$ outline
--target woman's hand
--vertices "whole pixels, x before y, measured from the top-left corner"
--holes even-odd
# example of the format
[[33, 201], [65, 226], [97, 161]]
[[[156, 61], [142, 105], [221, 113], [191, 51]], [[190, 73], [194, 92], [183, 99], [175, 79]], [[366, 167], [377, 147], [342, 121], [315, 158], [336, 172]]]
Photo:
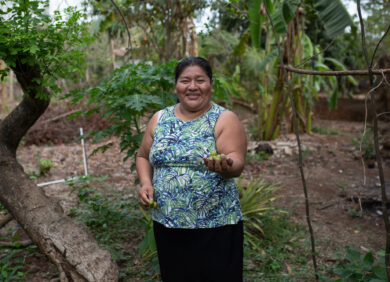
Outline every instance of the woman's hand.
[[238, 118], [233, 112], [227, 110], [221, 114], [216, 124], [214, 134], [216, 142], [216, 149], [221, 155], [221, 159], [214, 162], [212, 155], [205, 160], [205, 164], [209, 169], [218, 173], [225, 179], [237, 177], [241, 174], [244, 168], [247, 148], [245, 131]]
[[142, 140], [141, 146], [138, 151], [136, 159], [136, 167], [140, 182], [141, 186], [138, 190], [138, 194], [140, 202], [146, 207], [150, 201], [153, 201], [154, 189], [152, 185], [152, 181], [153, 169], [149, 161], [149, 157], [150, 149], [153, 143], [153, 139], [154, 129], [157, 123], [158, 114], [156, 112], [149, 122]]
[[228, 158], [225, 154], [221, 154], [220, 157], [214, 157], [216, 158], [210, 157], [204, 157], [204, 163], [207, 167], [210, 170], [218, 173], [222, 176], [225, 177], [229, 175], [234, 162], [232, 158]]
[[148, 206], [150, 201], [153, 201], [154, 189], [151, 185], [143, 185], [138, 189], [138, 193], [140, 201], [144, 206]]

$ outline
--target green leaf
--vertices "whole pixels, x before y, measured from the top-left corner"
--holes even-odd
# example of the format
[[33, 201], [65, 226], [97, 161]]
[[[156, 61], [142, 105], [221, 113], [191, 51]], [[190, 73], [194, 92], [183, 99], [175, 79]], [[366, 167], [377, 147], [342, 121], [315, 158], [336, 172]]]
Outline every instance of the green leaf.
[[330, 38], [334, 38], [344, 32], [345, 28], [348, 26], [352, 26], [353, 22], [348, 12], [343, 3], [339, 0], [315, 0], [315, 7], [318, 12], [320, 17], [324, 24], [328, 35]]
[[281, 5], [279, 4], [273, 14], [271, 14], [271, 17], [274, 24], [274, 26], [276, 33], [281, 34], [283, 34], [287, 32], [287, 25], [284, 18], [283, 13], [283, 5]]
[[371, 268], [372, 265], [374, 261], [374, 258], [371, 252], [367, 252], [364, 256], [363, 261], [363, 266], [368, 267], [366, 268]]
[[331, 95], [329, 99], [329, 109], [331, 110], [336, 108], [337, 107], [338, 93], [338, 88], [337, 83], [332, 87], [334, 88]]
[[246, 48], [249, 38], [250, 33], [248, 32], [247, 32], [243, 34], [240, 40], [239, 45], [238, 43], [234, 49], [233, 54], [235, 56], [239, 56], [243, 55], [246, 49]]
[[304, 37], [303, 41], [304, 51], [304, 60], [313, 56], [314, 54], [314, 50], [312, 42], [310, 38], [305, 34]]
[[273, 1], [271, 0], [264, 0], [264, 2], [263, 2], [266, 6], [270, 14], [272, 14], [274, 10], [274, 8]]
[[282, 34], [287, 32], [287, 25], [295, 16], [295, 12], [298, 6], [298, 2], [291, 0], [283, 0], [277, 5], [275, 10], [271, 15], [271, 17], [274, 23], [275, 30], [278, 34]]
[[[332, 62], [334, 66], [335, 66], [337, 70], [339, 70], [344, 71], [349, 69], [347, 68], [346, 68], [344, 64], [336, 59], [332, 58], [325, 58], [326, 61], [328, 61]], [[348, 75], [347, 78], [349, 82], [355, 86], [359, 85], [358, 84], [357, 80], [352, 76], [350, 75]]]
[[348, 246], [344, 249], [346, 249], [346, 253], [345, 257], [348, 261], [357, 263], [356, 262], [360, 263], [360, 261], [361, 253], [357, 250]]
[[255, 75], [260, 75], [267, 66], [270, 63], [276, 58], [278, 57], [278, 53], [277, 49], [275, 49], [270, 53], [264, 56], [265, 52], [261, 53], [254, 49], [248, 49], [244, 57], [244, 66], [247, 70]]
[[30, 47], [30, 51], [33, 55], [34, 54], [39, 50], [39, 47], [35, 45], [34, 45]]
[[372, 271], [373, 271], [377, 278], [381, 279], [381, 281], [386, 281], [387, 279], [386, 269], [384, 264], [381, 265], [379, 266], [380, 265], [372, 267]]
[[150, 228], [150, 229], [147, 235], [148, 246], [150, 250], [151, 252], [152, 250], [152, 252], [156, 250], [156, 245], [154, 235], [153, 228]]
[[251, 37], [252, 42], [252, 46], [256, 49], [260, 47], [261, 30], [261, 26], [264, 19], [265, 18], [261, 16], [260, 11], [260, 7], [262, 0], [250, 0], [249, 3], [248, 15], [249, 21], [249, 26]]
[[282, 2], [282, 6], [283, 16], [286, 23], [287, 25], [295, 16], [295, 12], [297, 8], [297, 4], [296, 1], [288, 0], [286, 0]]

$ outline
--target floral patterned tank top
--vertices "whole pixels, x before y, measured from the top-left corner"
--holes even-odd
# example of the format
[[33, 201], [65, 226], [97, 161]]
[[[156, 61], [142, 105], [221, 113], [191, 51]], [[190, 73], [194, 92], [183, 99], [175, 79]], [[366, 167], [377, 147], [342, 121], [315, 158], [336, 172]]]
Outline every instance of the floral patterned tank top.
[[216, 144], [214, 134], [215, 125], [220, 115], [226, 109], [213, 103], [210, 109], [200, 117], [194, 120], [184, 121], [177, 118], [174, 113], [175, 105], [161, 111], [154, 133], [152, 146], [150, 151], [149, 160], [153, 167], [153, 177], [154, 197], [158, 205], [152, 212], [152, 219], [167, 227], [174, 228], [212, 228], [230, 224], [234, 224], [243, 219], [235, 179], [224, 179], [218, 174], [207, 169], [203, 162], [203, 156], [209, 156], [211, 151], [216, 151]]

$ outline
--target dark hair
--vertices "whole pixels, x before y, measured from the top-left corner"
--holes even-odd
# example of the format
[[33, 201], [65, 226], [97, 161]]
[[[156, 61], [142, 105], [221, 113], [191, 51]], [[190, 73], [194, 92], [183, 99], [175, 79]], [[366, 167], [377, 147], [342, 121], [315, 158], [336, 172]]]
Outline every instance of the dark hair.
[[182, 59], [177, 65], [175, 71], [175, 85], [177, 81], [177, 80], [181, 74], [184, 70], [186, 68], [189, 66], [198, 66], [203, 69], [211, 81], [212, 81], [212, 70], [210, 65], [208, 61], [205, 59], [201, 57], [189, 57]]

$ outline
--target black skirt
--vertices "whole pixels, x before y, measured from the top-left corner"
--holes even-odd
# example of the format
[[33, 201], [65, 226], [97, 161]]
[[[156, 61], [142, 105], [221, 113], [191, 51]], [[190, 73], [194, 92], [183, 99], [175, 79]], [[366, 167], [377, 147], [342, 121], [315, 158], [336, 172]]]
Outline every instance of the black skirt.
[[154, 221], [154, 233], [156, 242], [162, 280], [165, 282], [191, 282], [236, 282], [243, 281], [242, 275], [243, 267], [243, 225], [242, 221], [236, 224], [213, 228], [190, 229], [168, 228], [159, 223]]

